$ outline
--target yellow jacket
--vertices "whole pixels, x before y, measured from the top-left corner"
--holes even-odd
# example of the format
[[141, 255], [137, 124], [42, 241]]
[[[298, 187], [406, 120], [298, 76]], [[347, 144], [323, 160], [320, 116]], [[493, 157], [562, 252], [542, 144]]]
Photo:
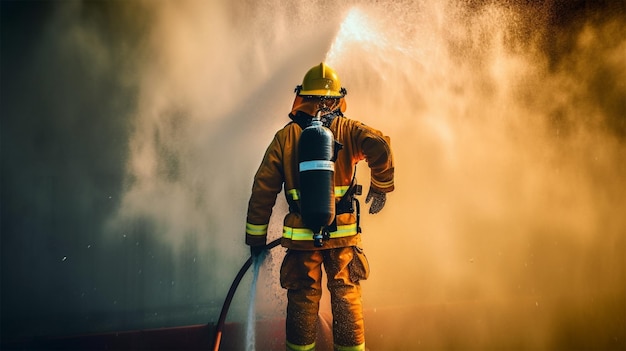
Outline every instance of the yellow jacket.
[[[253, 246], [266, 244], [268, 224], [277, 196], [283, 189], [289, 203], [297, 203], [299, 194], [297, 145], [302, 129], [298, 124], [292, 121], [276, 133], [255, 176], [247, 212], [246, 235], [246, 244]], [[380, 131], [340, 115], [334, 118], [329, 128], [334, 134], [334, 138], [343, 145], [337, 156], [334, 175], [335, 195], [337, 202], [344, 195], [350, 186], [353, 178], [356, 164], [362, 160], [366, 160], [371, 170], [371, 187], [386, 193], [394, 190], [394, 168], [389, 136], [384, 136]], [[315, 250], [312, 231], [306, 228], [298, 211], [291, 211], [284, 217], [283, 236], [280, 244], [287, 248], [301, 250]], [[323, 248], [332, 248], [359, 245], [361, 237], [357, 230], [357, 221], [355, 213], [343, 213], [336, 216], [337, 230], [330, 233], [330, 239], [324, 242]]]

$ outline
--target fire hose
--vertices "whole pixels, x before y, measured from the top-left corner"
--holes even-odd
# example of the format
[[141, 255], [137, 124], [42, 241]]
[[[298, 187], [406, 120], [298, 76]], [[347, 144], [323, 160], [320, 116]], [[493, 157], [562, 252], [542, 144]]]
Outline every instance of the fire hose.
[[[248, 259], [240, 269], [231, 285], [222, 308], [216, 327], [215, 337], [214, 342], [213, 351], [218, 351], [221, 343], [221, 339], [224, 327], [227, 314], [231, 303], [237, 288], [240, 282], [247, 271], [253, 263], [254, 257], [250, 256]], [[264, 246], [264, 250], [268, 251], [280, 244], [281, 238], [275, 240]]]

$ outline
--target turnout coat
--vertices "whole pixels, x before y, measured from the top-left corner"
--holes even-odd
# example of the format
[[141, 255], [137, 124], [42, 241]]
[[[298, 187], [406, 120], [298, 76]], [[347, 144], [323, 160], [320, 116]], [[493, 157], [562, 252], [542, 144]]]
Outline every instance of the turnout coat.
[[[267, 149], [262, 162], [255, 175], [247, 212], [246, 235], [246, 245], [257, 246], [266, 244], [269, 220], [278, 194], [283, 190], [291, 209], [284, 219], [281, 245], [289, 249], [302, 250], [312, 250], [321, 249], [314, 246], [312, 231], [306, 227], [298, 210], [299, 192], [299, 175], [297, 147], [302, 127], [294, 121], [297, 114], [302, 115], [303, 111], [310, 111], [303, 106], [299, 109], [294, 103], [294, 110], [290, 116], [293, 120], [277, 132]], [[335, 197], [338, 202], [349, 190], [354, 178], [355, 166], [360, 160], [365, 160], [371, 171], [371, 187], [381, 192], [387, 193], [394, 190], [394, 167], [389, 138], [381, 132], [358, 121], [347, 118], [338, 110], [330, 114], [333, 116], [328, 126], [335, 139], [344, 146], [337, 154], [334, 175]], [[330, 233], [330, 239], [324, 242], [323, 249], [360, 245], [361, 240], [355, 211], [336, 214], [336, 225]]]

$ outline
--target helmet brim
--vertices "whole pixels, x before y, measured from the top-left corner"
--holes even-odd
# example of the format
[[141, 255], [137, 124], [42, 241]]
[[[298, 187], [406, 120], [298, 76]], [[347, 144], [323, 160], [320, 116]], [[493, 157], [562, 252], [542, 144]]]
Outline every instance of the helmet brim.
[[325, 97], [340, 98], [345, 96], [345, 94], [342, 94], [337, 92], [333, 92], [332, 90], [323, 89], [319, 89], [317, 90], [303, 90], [299, 91], [298, 95], [300, 96], [307, 97]]

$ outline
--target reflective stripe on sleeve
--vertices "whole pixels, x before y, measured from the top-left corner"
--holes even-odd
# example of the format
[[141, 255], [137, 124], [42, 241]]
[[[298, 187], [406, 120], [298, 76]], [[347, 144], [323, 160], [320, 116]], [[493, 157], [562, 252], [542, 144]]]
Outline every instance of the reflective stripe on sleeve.
[[371, 184], [375, 186], [380, 189], [384, 189], [389, 188], [394, 184], [393, 180], [387, 181], [386, 182], [380, 181], [375, 180], [377, 179], [371, 178]]
[[246, 223], [246, 234], [253, 235], [266, 235], [267, 233], [268, 228], [268, 224], [261, 225], [257, 225], [248, 223]]
[[[296, 228], [285, 226], [283, 228], [283, 237], [296, 241], [313, 241], [313, 233], [310, 229], [306, 228]], [[333, 238], [345, 237], [355, 235], [357, 234], [357, 227], [356, 222], [352, 224], [344, 225], [337, 226], [337, 231], [330, 232], [330, 237]]]

